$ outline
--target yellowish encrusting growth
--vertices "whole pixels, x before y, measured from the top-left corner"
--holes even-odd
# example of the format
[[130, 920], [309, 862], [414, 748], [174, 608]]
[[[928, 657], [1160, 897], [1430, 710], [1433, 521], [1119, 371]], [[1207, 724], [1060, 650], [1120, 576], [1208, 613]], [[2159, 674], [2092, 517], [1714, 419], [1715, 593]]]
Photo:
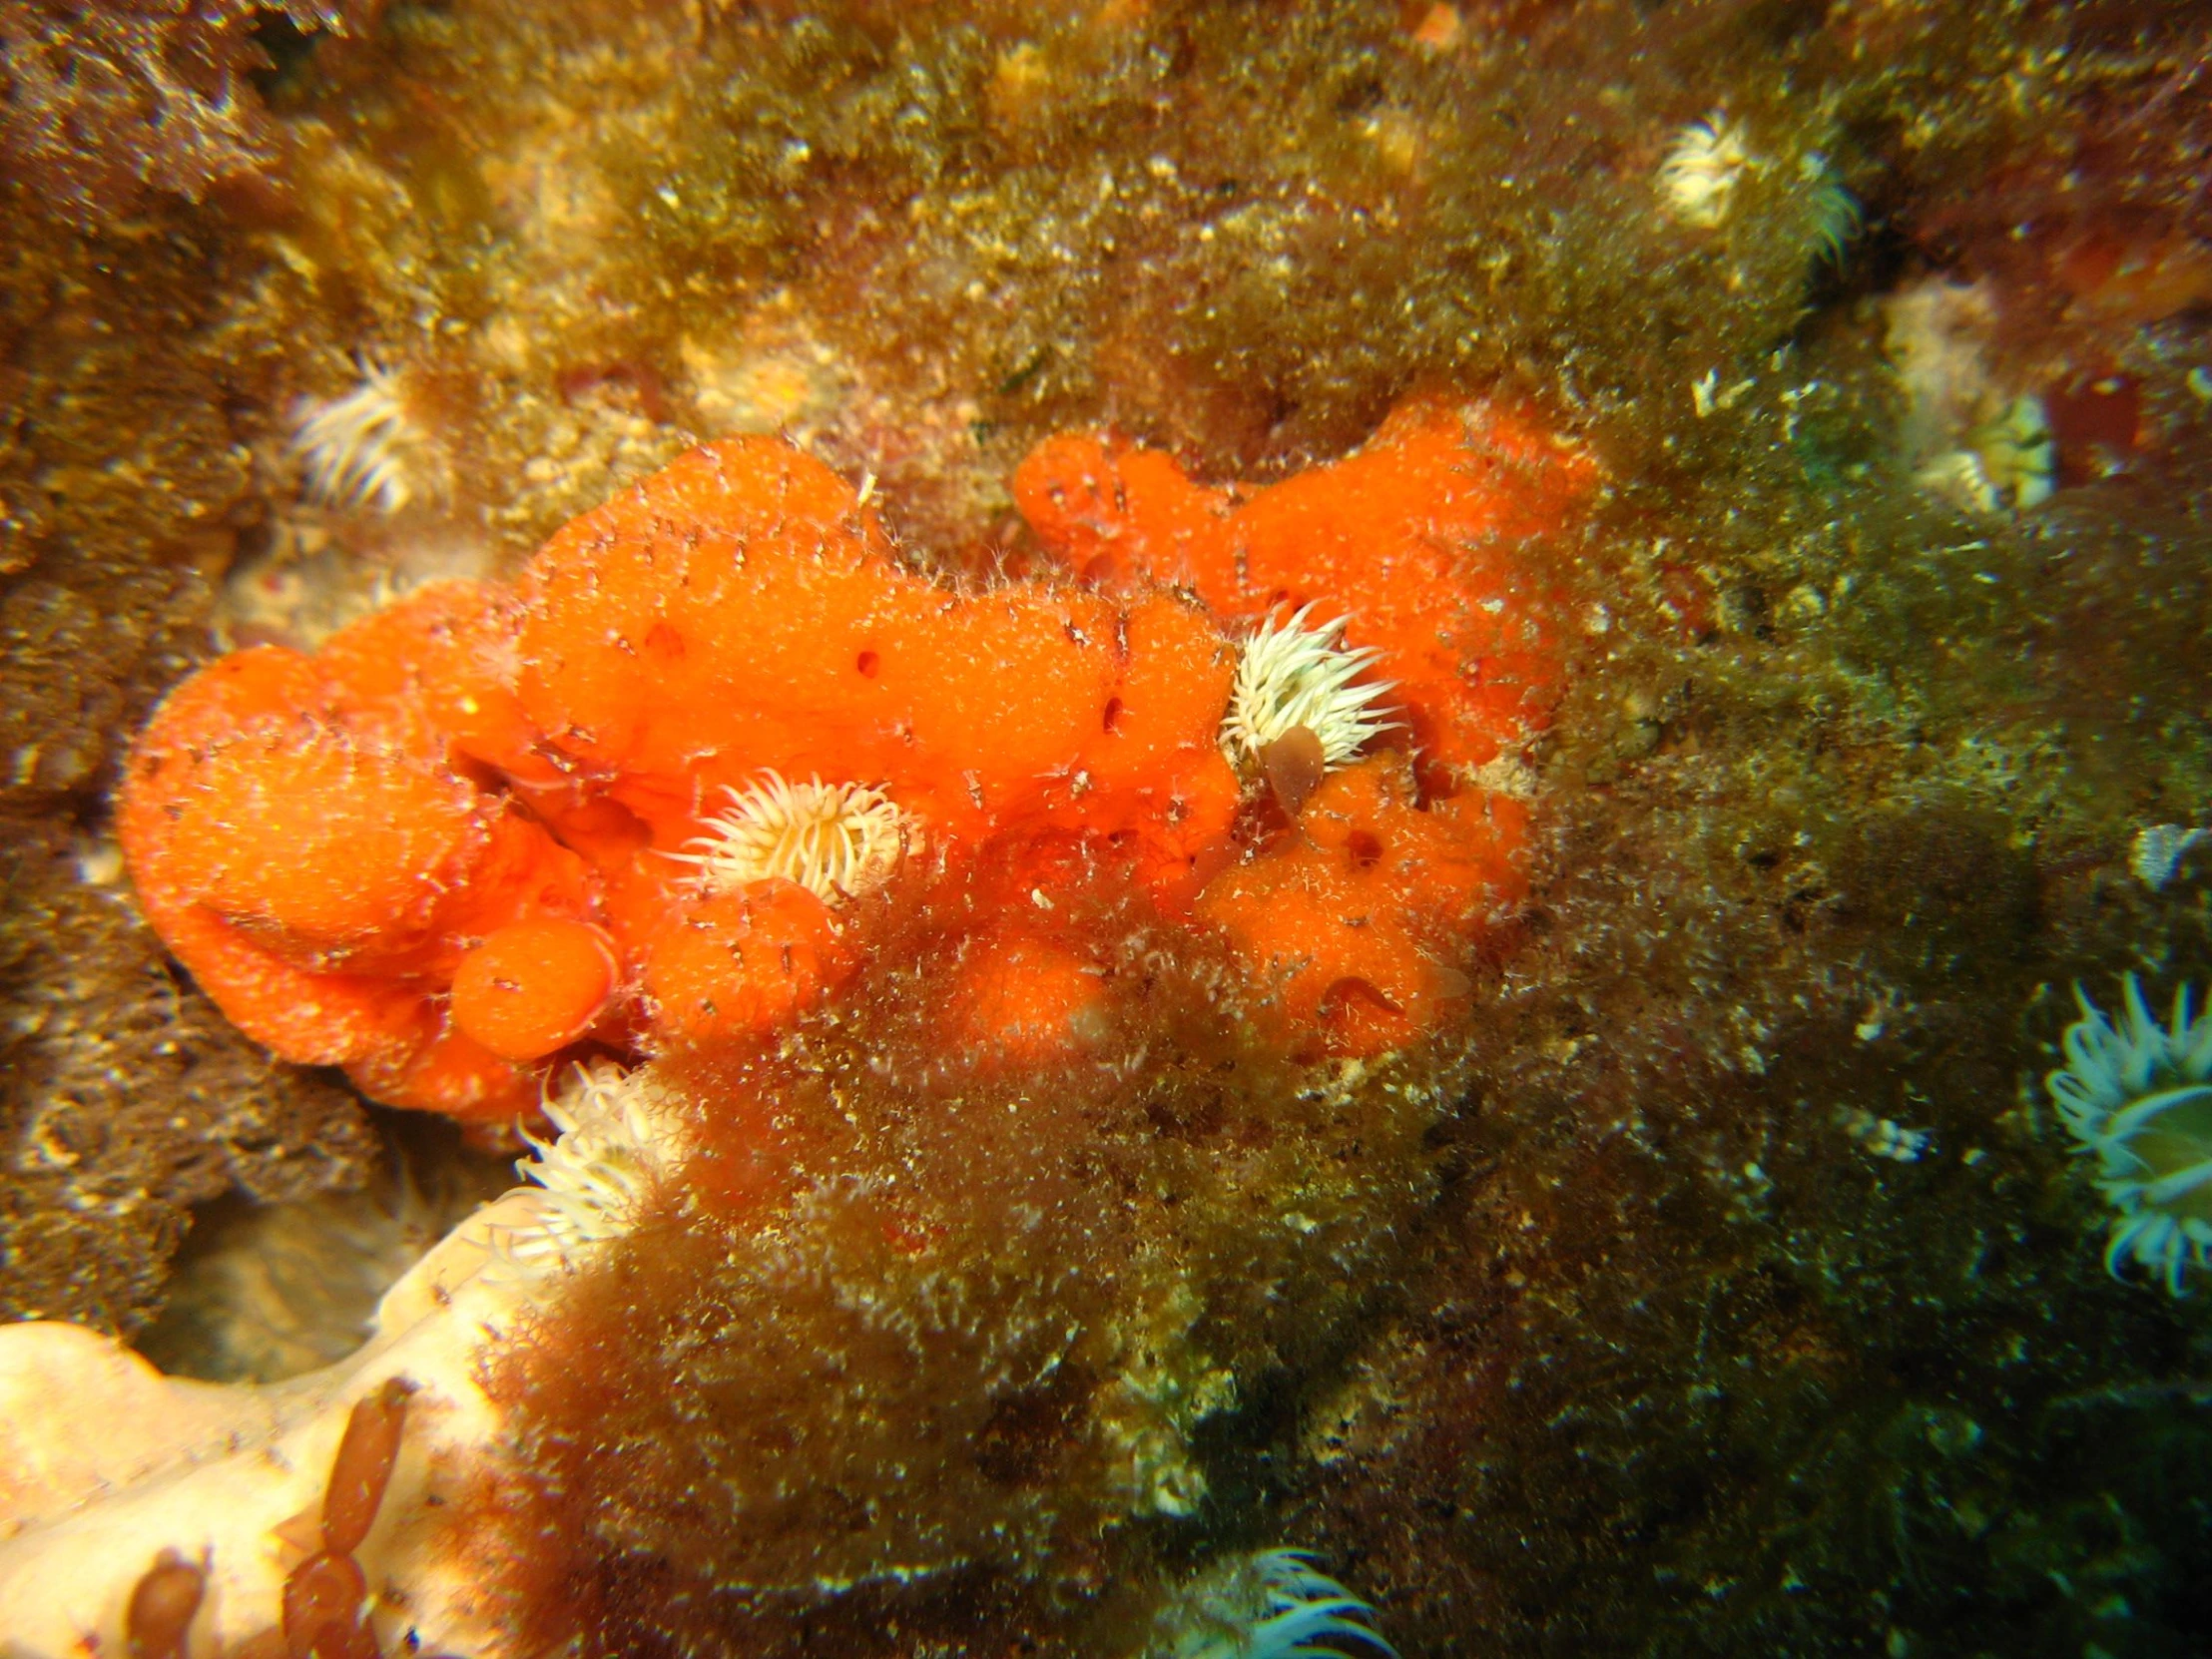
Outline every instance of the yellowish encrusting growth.
[[697, 867], [700, 887], [707, 892], [731, 891], [750, 882], [780, 877], [800, 884], [828, 902], [875, 890], [892, 874], [910, 839], [908, 821], [881, 790], [853, 784], [825, 784], [818, 777], [798, 785], [769, 770], [750, 790], [728, 790], [729, 810], [704, 822], [711, 832], [686, 844], [699, 850], [670, 854]]
[[1233, 764], [1258, 764], [1268, 747], [1300, 727], [1319, 739], [1324, 763], [1331, 768], [1345, 764], [1390, 723], [1375, 707], [1393, 687], [1393, 682], [1360, 680], [1381, 656], [1374, 649], [1348, 650], [1343, 643], [1346, 618], [1308, 627], [1311, 603], [1283, 621], [1271, 617], [1242, 647], [1221, 742]]
[[[261, 1651], [294, 1606], [298, 1527], [324, 1511], [325, 1487], [357, 1404], [402, 1378], [412, 1392], [406, 1430], [369, 1532], [352, 1558], [375, 1591], [370, 1615], [383, 1652], [438, 1651], [510, 1659], [519, 1651], [471, 1562], [425, 1545], [469, 1479], [495, 1470], [511, 1442], [503, 1409], [483, 1388], [486, 1356], [570, 1279], [555, 1283], [520, 1258], [522, 1241], [545, 1239], [543, 1262], [564, 1260], [577, 1245], [560, 1234], [620, 1213], [612, 1201], [625, 1181], [581, 1174], [588, 1155], [572, 1128], [537, 1189], [515, 1189], [465, 1220], [384, 1293], [361, 1348], [336, 1364], [274, 1384], [218, 1386], [165, 1377], [113, 1340], [73, 1326], [36, 1321], [0, 1326], [0, 1592], [9, 1654], [42, 1659], [89, 1653], [187, 1652], [144, 1645], [142, 1590], [149, 1564], [174, 1549], [199, 1567], [206, 1596], [190, 1630], [192, 1654]], [[583, 1123], [581, 1100], [563, 1110]]]

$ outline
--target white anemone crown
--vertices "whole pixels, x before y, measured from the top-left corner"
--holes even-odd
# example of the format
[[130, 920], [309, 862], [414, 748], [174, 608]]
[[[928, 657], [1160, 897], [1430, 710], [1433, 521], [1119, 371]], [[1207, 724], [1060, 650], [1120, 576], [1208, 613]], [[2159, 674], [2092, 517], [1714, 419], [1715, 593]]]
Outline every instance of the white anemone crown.
[[2075, 988], [2082, 1015], [2062, 1035], [2066, 1065], [2050, 1073], [2045, 1086], [2080, 1155], [2098, 1160], [2098, 1185], [2115, 1211], [2105, 1261], [2115, 1276], [2130, 1259], [2161, 1279], [2170, 1293], [2180, 1297], [2187, 1268], [2212, 1268], [2212, 1012], [2192, 1013], [2192, 987], [2180, 985], [2164, 1025], [2151, 1012], [2133, 973], [2123, 979], [2124, 1007], [2116, 1022]]

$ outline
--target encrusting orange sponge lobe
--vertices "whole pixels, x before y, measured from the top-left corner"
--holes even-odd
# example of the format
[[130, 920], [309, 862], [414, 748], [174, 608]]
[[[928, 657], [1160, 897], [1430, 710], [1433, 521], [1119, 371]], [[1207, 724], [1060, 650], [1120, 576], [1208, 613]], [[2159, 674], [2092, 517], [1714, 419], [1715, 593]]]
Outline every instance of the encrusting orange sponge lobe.
[[[312, 655], [265, 646], [220, 659], [176, 690], [136, 745], [122, 799], [121, 835], [146, 909], [170, 947], [240, 1027], [287, 1059], [343, 1066], [371, 1098], [497, 1126], [533, 1110], [549, 1067], [594, 1052], [680, 1054], [779, 1034], [865, 968], [871, 927], [920, 889], [965, 883], [973, 934], [945, 996], [946, 1043], [1036, 1060], [1079, 1042], [1104, 953], [1065, 896], [1107, 872], [1167, 923], [1228, 949], [1241, 1005], [1299, 1055], [1371, 1055], [1420, 1037], [1470, 988], [1460, 960], [1522, 888], [1523, 806], [1476, 787], [1473, 773], [1542, 726], [1559, 688], [1553, 600], [1515, 558], [1521, 537], [1557, 523], [1597, 476], [1590, 458], [1498, 408], [1425, 397], [1402, 404], [1361, 452], [1264, 489], [1206, 488], [1163, 455], [1103, 434], [1064, 434], [1033, 451], [1012, 486], [1049, 567], [1031, 579], [956, 589], [909, 568], [850, 485], [784, 441], [748, 437], [704, 446], [558, 531], [512, 583], [435, 583], [343, 631]], [[1259, 766], [1222, 736], [1237, 698], [1270, 746]], [[1274, 648], [1240, 675], [1240, 649], [1265, 628]], [[1273, 732], [1267, 710], [1319, 711]]]

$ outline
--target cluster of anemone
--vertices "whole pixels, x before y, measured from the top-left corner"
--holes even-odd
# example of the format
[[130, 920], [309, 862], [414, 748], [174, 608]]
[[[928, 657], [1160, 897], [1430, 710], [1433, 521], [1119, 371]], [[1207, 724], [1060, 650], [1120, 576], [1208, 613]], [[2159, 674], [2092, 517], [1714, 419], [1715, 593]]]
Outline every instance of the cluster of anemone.
[[2124, 1008], [2116, 1021], [2076, 989], [2081, 1015], [2062, 1035], [2066, 1065], [2049, 1074], [2046, 1088], [2080, 1155], [2098, 1161], [2097, 1184], [2115, 1211], [2104, 1260], [2115, 1276], [2130, 1260], [2148, 1271], [2179, 1297], [2188, 1267], [2212, 1268], [2212, 1012], [2193, 1013], [2191, 986], [2179, 986], [2164, 1025], [2151, 1012], [2133, 973], [2123, 979]]

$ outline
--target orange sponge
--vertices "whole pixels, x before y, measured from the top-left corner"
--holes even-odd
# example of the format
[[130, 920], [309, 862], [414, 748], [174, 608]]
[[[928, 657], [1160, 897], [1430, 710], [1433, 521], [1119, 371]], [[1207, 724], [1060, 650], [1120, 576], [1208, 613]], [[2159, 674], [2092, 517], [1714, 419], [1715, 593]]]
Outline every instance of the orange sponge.
[[1045, 439], [1018, 466], [1011, 482], [1015, 502], [1032, 531], [1084, 580], [1110, 588], [1150, 579], [1198, 591], [1216, 606], [1237, 587], [1230, 522], [1237, 498], [1233, 492], [1193, 484], [1172, 458], [1107, 434], [1068, 433]]
[[518, 691], [525, 714], [573, 780], [588, 780], [651, 827], [656, 844], [671, 849], [696, 832], [701, 799], [748, 786], [766, 770], [803, 780], [833, 763], [837, 776], [885, 788], [915, 819], [970, 840], [1039, 804], [1051, 778], [1100, 729], [1120, 675], [1117, 608], [1096, 596], [1022, 585], [962, 599], [894, 564], [873, 521], [830, 470], [779, 441], [746, 438], [698, 450], [554, 536], [523, 576]]
[[268, 648], [236, 654], [204, 670], [165, 702], [134, 751], [119, 805], [118, 830], [150, 920], [235, 1024], [289, 1059], [343, 1065], [377, 1099], [503, 1120], [535, 1106], [536, 1082], [506, 1059], [452, 1029], [439, 1003], [473, 935], [543, 909], [580, 914], [591, 902], [583, 863], [498, 796], [446, 768], [406, 685], [394, 685], [379, 699], [354, 697], [326, 662]]
[[589, 923], [559, 918], [539, 918], [512, 923], [497, 930], [463, 958], [452, 982], [451, 1006], [454, 1025], [489, 1051], [512, 1061], [535, 1061], [569, 1045], [587, 1032], [604, 1009], [615, 987], [618, 965], [606, 933]]
[[[1203, 488], [1163, 456], [1094, 436], [1051, 439], [1016, 473], [1015, 494], [1038, 536], [1084, 579], [953, 590], [903, 564], [850, 486], [788, 443], [747, 437], [698, 449], [556, 533], [513, 583], [436, 583], [340, 633], [315, 657], [265, 648], [216, 662], [171, 695], [134, 750], [118, 815], [125, 848], [152, 922], [237, 1024], [292, 1059], [342, 1065], [375, 1098], [496, 1122], [530, 1109], [545, 1070], [580, 1044], [695, 1052], [770, 1038], [861, 969], [873, 915], [897, 912], [901, 878], [962, 895], [944, 1035], [953, 1051], [1038, 1063], [1078, 1042], [1103, 1002], [1084, 927], [1124, 926], [1131, 911], [1219, 930], [1302, 1045], [1365, 1053], [1417, 1036], [1464, 987], [1451, 963], [1518, 882], [1519, 810], [1467, 788], [1467, 771], [1545, 719], [1558, 674], [1547, 598], [1505, 543], [1556, 521], [1596, 474], [1588, 459], [1492, 408], [1409, 403], [1356, 456], [1261, 491]], [[1383, 752], [1291, 789], [1248, 793], [1220, 747], [1242, 636], [1270, 613], [1311, 601], [1344, 620], [1344, 645], [1377, 652], [1414, 755]], [[1038, 931], [1058, 892], [1094, 919], [1048, 938]], [[823, 847], [865, 856], [864, 884]]]
[[1472, 933], [1524, 891], [1517, 864], [1526, 827], [1523, 808], [1500, 798], [1461, 797], [1421, 807], [1402, 761], [1382, 755], [1333, 775], [1308, 802], [1294, 830], [1263, 856], [1229, 871], [1207, 887], [1198, 904], [1198, 916], [1221, 927], [1295, 1040], [1316, 1039], [1324, 1052], [1365, 1055], [1400, 1045], [1437, 1024], [1444, 1003], [1465, 993], [1467, 981], [1454, 964]]
[[429, 583], [334, 635], [315, 658], [329, 691], [333, 713], [350, 730], [484, 778], [484, 765], [546, 783], [556, 775], [530, 755], [536, 734], [524, 724], [511, 684], [517, 616], [510, 593], [498, 585], [470, 580]]
[[1426, 775], [1436, 783], [1490, 760], [1546, 721], [1559, 684], [1552, 600], [1516, 557], [1516, 541], [1559, 524], [1596, 483], [1600, 469], [1586, 452], [1551, 439], [1532, 423], [1490, 405], [1418, 397], [1398, 406], [1361, 452], [1247, 494], [1196, 486], [1166, 457], [1108, 437], [1060, 436], [1039, 445], [1014, 473], [1015, 501], [1041, 540], [1076, 572], [1111, 585], [1146, 577], [1192, 588], [1217, 615], [1251, 621], [1316, 603], [1325, 618], [1346, 617], [1345, 647], [1379, 651], [1378, 677], [1389, 681]]
[[443, 897], [466, 883], [487, 842], [497, 807], [464, 783], [388, 751], [356, 744], [334, 728], [304, 722], [283, 730], [225, 738], [200, 750], [168, 803], [169, 878], [189, 901], [205, 906], [301, 965], [322, 967], [407, 965], [425, 948], [427, 932]]
[[668, 1042], [692, 1048], [773, 1031], [818, 1000], [824, 989], [841, 979], [851, 963], [827, 904], [791, 881], [771, 881], [679, 905], [647, 944], [643, 968], [644, 996], [656, 1031]]
[[1066, 1054], [1099, 1031], [1104, 1001], [1102, 981], [1077, 953], [1054, 941], [1018, 929], [978, 941], [957, 968], [947, 1001], [946, 1037], [956, 1050], [986, 1060], [1036, 1062]]

